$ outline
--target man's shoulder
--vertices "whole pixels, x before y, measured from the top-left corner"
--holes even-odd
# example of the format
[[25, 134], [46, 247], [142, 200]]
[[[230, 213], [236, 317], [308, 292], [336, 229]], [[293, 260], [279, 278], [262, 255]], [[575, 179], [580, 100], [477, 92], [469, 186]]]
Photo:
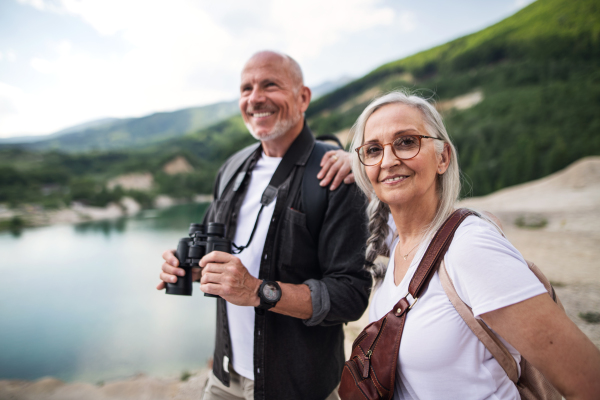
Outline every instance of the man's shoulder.
[[238, 167], [252, 155], [258, 148], [261, 144], [259, 141], [239, 150], [228, 158], [221, 166], [220, 170], [225, 170], [228, 166], [239, 163]]
[[220, 197], [228, 183], [233, 177], [239, 169], [245, 162], [260, 146], [260, 142], [257, 142], [238, 151], [228, 158], [219, 170], [217, 182], [218, 192], [218, 197]]

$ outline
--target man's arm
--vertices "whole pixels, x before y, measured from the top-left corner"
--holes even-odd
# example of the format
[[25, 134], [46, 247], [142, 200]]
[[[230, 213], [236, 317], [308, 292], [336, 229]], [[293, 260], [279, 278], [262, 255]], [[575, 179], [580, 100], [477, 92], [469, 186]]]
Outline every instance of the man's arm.
[[[364, 252], [367, 235], [366, 200], [355, 185], [345, 185], [329, 194], [329, 202], [319, 237], [318, 255], [323, 277], [319, 280], [311, 279], [303, 284], [294, 284], [280, 283], [282, 298], [271, 311], [306, 320], [307, 325], [332, 325], [359, 319], [367, 307], [371, 280], [370, 274], [364, 270]], [[236, 256], [221, 252], [212, 252], [199, 261], [202, 268], [201, 290], [207, 293], [218, 295], [233, 304], [244, 306], [259, 306], [260, 302], [257, 292], [262, 281], [250, 275], [246, 268]]]
[[306, 321], [306, 325], [333, 325], [359, 319], [366, 309], [372, 282], [370, 274], [364, 269], [366, 241], [368, 236], [368, 230], [366, 212], [367, 201], [356, 185], [343, 185], [335, 191], [329, 192], [328, 206], [319, 235], [318, 254], [319, 262], [324, 277], [318, 280], [312, 279], [304, 282], [309, 285], [312, 292], [313, 308], [313, 315], [310, 320]]
[[[218, 295], [230, 303], [240, 306], [249, 306], [256, 307], [260, 305], [258, 294], [259, 287], [262, 281], [250, 275], [246, 268], [236, 256], [227, 253], [215, 251], [205, 256], [200, 262], [202, 269], [201, 288], [202, 292]], [[312, 307], [311, 294], [307, 285], [296, 285], [279, 282], [282, 293], [281, 299], [271, 311], [297, 318], [306, 319], [310, 318], [312, 314]]]

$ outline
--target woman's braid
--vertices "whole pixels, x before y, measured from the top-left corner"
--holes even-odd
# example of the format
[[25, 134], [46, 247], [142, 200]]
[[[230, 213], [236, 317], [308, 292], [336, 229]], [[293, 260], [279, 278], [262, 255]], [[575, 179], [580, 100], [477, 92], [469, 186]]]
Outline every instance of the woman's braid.
[[389, 228], [388, 221], [390, 211], [388, 205], [382, 202], [373, 194], [367, 208], [367, 212], [369, 220], [368, 228], [371, 236], [367, 239], [366, 260], [366, 269], [371, 273], [376, 284], [384, 278], [387, 265], [381, 262], [374, 262], [379, 255], [389, 257], [390, 250], [386, 241], [389, 234]]

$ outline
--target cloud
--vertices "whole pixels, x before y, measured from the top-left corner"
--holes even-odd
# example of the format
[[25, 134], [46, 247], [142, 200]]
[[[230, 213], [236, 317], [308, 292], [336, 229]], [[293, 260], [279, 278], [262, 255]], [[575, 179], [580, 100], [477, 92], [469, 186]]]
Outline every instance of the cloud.
[[20, 132], [22, 121], [19, 115], [21, 114], [28, 105], [28, 96], [19, 88], [0, 81], [0, 132]]
[[35, 69], [35, 70], [44, 74], [49, 74], [53, 72], [54, 72], [53, 63], [47, 60], [40, 58], [34, 57], [36, 58], [32, 58], [30, 63], [31, 67]]
[[60, 0], [54, 0], [56, 1], [48, 0], [18, 0], [19, 3], [29, 5], [41, 11], [46, 11], [61, 12], [62, 8], [60, 4]]
[[335, 44], [341, 40], [344, 35], [359, 32], [380, 25], [388, 25], [392, 23], [395, 13], [391, 8], [380, 8], [376, 7], [377, 2], [369, 0], [306, 0], [301, 2], [282, 0], [274, 0], [271, 4], [271, 18], [277, 31], [281, 32], [283, 44], [287, 51], [298, 59], [315, 58], [327, 47]]
[[22, 90], [16, 87], [0, 82], [0, 115], [7, 116], [5, 115], [15, 114], [18, 110], [18, 103], [23, 103], [24, 98], [24, 94]]
[[[50, 132], [75, 123], [104, 116], [122, 117], [143, 115], [154, 111], [174, 109], [228, 99], [236, 96], [240, 70], [245, 60], [256, 51], [270, 48], [288, 53], [300, 61], [314, 59], [328, 49], [345, 40], [347, 36], [380, 26], [392, 24], [397, 17], [391, 8], [382, 6], [378, 0], [306, 0], [302, 2], [283, 0], [265, 0], [259, 4], [229, 0], [215, 1], [185, 0], [155, 1], [143, 0], [17, 0], [39, 10], [78, 18], [90, 26], [100, 35], [121, 43], [127, 51], [106, 56], [94, 53], [93, 49], [83, 47], [68, 39], [50, 43], [49, 51], [30, 57], [29, 70], [48, 81], [27, 94], [31, 106], [24, 105], [17, 107], [22, 127], [14, 131]], [[403, 14], [399, 16], [408, 28], [414, 29], [414, 16]], [[0, 133], [9, 133], [8, 124], [0, 124]], [[49, 113], [34, 107], [33, 103], [44, 104]], [[15, 61], [15, 54], [7, 51], [4, 58]]]
[[417, 20], [416, 16], [413, 12], [405, 11], [406, 12], [402, 12], [399, 16], [399, 23], [402, 31], [405, 32], [410, 32], [414, 31], [417, 27]]
[[16, 53], [12, 50], [8, 50], [6, 53], [6, 59], [10, 62], [16, 62], [17, 58], [17, 57]]

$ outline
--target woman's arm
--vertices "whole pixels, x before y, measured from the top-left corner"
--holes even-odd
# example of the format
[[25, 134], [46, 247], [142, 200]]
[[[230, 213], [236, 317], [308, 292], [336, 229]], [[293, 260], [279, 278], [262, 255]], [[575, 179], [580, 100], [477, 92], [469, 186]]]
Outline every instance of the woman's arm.
[[590, 340], [575, 325], [551, 298], [548, 294], [542, 294], [515, 304], [480, 315], [486, 324], [512, 345], [550, 381], [566, 399], [600, 399], [600, 352]]

